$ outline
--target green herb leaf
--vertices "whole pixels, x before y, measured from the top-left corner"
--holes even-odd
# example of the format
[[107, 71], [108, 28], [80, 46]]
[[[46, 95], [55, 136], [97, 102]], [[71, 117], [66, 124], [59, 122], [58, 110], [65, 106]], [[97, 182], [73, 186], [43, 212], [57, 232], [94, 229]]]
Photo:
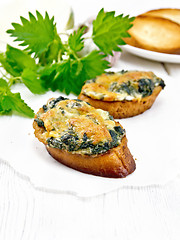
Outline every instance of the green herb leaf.
[[55, 86], [58, 90], [62, 91], [66, 91], [65, 92], [68, 96], [70, 92], [77, 94], [79, 93], [79, 86], [82, 86], [83, 82], [82, 84], [80, 77], [79, 79], [79, 72], [77, 72], [77, 75], [75, 74], [78, 69], [78, 61], [76, 60], [69, 59], [63, 63], [58, 65], [57, 68], [57, 73], [54, 79], [53, 84], [53, 90], [55, 90]]
[[84, 38], [82, 37], [86, 28], [87, 27], [82, 27], [84, 28], [80, 28], [76, 31], [75, 31], [71, 34], [70, 35], [68, 41], [68, 43], [71, 49], [75, 52], [81, 51], [84, 47], [84, 41], [83, 43]]
[[1, 78], [0, 79], [0, 114], [4, 114], [8, 112], [9, 111], [4, 110], [2, 106], [2, 101], [4, 93], [6, 93], [8, 89], [8, 85], [7, 81]]
[[0, 53], [0, 62], [2, 66], [6, 71], [6, 72], [15, 77], [19, 76], [19, 72], [18, 72], [7, 62], [6, 58], [6, 54], [4, 53]]
[[37, 73], [37, 72], [34, 71], [28, 68], [26, 68], [22, 73], [21, 77], [23, 82], [30, 91], [35, 94], [41, 94], [45, 92], [46, 91], [44, 87], [42, 86], [42, 82]]
[[12, 110], [10, 109], [4, 109], [2, 105], [3, 97], [3, 95], [0, 91], [0, 115], [6, 114]]
[[35, 60], [29, 55], [25, 52], [16, 48], [12, 47], [9, 45], [7, 45], [7, 49], [5, 54], [1, 53], [0, 56], [0, 61], [2, 65], [8, 73], [15, 77], [19, 77], [25, 68], [36, 69], [37, 67]]
[[24, 69], [28, 68], [29, 69], [36, 69], [37, 67], [37, 66], [34, 59], [29, 56], [31, 55], [29, 55], [25, 52], [16, 48], [12, 47], [9, 45], [7, 45], [6, 58], [6, 60], [9, 64], [14, 70], [17, 74], [16, 75], [20, 76]]
[[11, 92], [10, 87], [14, 82], [19, 81], [24, 83], [32, 93], [36, 94], [43, 93], [49, 89], [53, 91], [59, 90], [68, 94], [71, 92], [79, 94], [85, 81], [94, 78], [103, 73], [109, 67], [109, 62], [104, 59], [109, 54], [113, 55], [113, 51], [121, 51], [119, 45], [126, 44], [122, 39], [129, 36], [127, 30], [132, 26], [131, 22], [135, 19], [128, 16], [119, 15], [115, 18], [115, 12], [105, 12], [102, 8], [93, 22], [93, 28], [92, 39], [100, 50], [95, 50], [80, 58], [77, 53], [83, 49], [85, 40], [84, 35], [86, 27], [79, 28], [71, 34], [66, 42], [62, 43], [61, 39], [57, 33], [56, 25], [54, 22], [54, 16], [50, 19], [47, 11], [44, 18], [37, 10], [35, 16], [29, 12], [29, 20], [21, 17], [21, 24], [12, 23], [13, 29], [6, 31], [13, 37], [15, 37], [15, 41], [20, 41], [20, 46], [25, 46], [24, 51], [7, 45], [6, 53], [0, 53], [0, 61], [1, 65], [9, 75], [4, 77], [10, 80], [8, 82], [4, 79], [0, 78], [0, 113], [6, 113], [9, 111], [16, 111], [29, 117], [33, 117], [35, 112], [22, 100], [20, 94]]
[[58, 61], [58, 57], [60, 50], [61, 52], [61, 56], [64, 52], [64, 47], [60, 40], [58, 39], [56, 39], [52, 41], [48, 46], [48, 47], [47, 51], [44, 52], [40, 55], [39, 60], [40, 64], [45, 65], [52, 63], [55, 59], [56, 63]]
[[95, 50], [91, 52], [86, 56], [82, 58], [81, 58], [80, 62], [76, 61], [75, 60], [71, 66], [71, 71], [72, 71], [71, 75], [71, 79], [73, 90], [73, 91], [76, 95], [80, 95], [79, 94], [83, 85], [85, 81], [96, 77], [101, 74], [104, 73], [105, 69], [108, 69], [109, 67], [109, 62], [104, 59], [105, 56], [98, 51], [99, 50]]
[[94, 50], [91, 52], [86, 56], [81, 59], [81, 61], [83, 65], [83, 71], [81, 72], [83, 75], [84, 81], [87, 80], [94, 78], [97, 76], [102, 74], [103, 72], [104, 74], [105, 69], [108, 69], [110, 67], [109, 62], [104, 59], [105, 57], [105, 55], [104, 55], [97, 50]]
[[42, 85], [46, 90], [51, 89], [51, 82], [52, 82], [54, 78], [57, 73], [56, 68], [57, 70], [57, 63], [54, 63], [54, 64], [43, 66], [43, 67], [39, 69], [39, 72], [38, 70], [40, 80], [42, 83]]
[[34, 112], [21, 98], [20, 93], [12, 93], [9, 88], [7, 81], [2, 78], [0, 78], [0, 114], [6, 114], [9, 112], [14, 110], [15, 111], [28, 117], [34, 117]]
[[55, 64], [52, 66], [45, 69], [47, 70], [42, 71], [41, 75], [41, 79], [44, 81], [44, 85], [48, 86], [52, 91], [60, 90], [61, 92], [65, 91], [66, 95], [72, 92], [78, 95], [80, 92], [83, 85], [85, 81], [95, 77], [98, 75], [102, 74], [109, 66], [108, 67], [109, 62], [106, 61], [103, 54], [96, 50], [94, 50], [89, 54], [78, 61], [79, 60], [73, 59], [67, 59], [67, 60], [60, 63]]
[[45, 18], [37, 11], [36, 12], [37, 18], [31, 13], [29, 13], [29, 17], [30, 21], [22, 17], [21, 18], [22, 25], [16, 23], [12, 23], [13, 29], [8, 30], [7, 33], [12, 34], [9, 36], [16, 37], [16, 41], [21, 41], [21, 46], [27, 46], [26, 50], [27, 50], [31, 53], [35, 53], [36, 56], [41, 57], [41, 53], [48, 51], [48, 49], [49, 45], [56, 39], [61, 45], [61, 40], [57, 33], [56, 25], [54, 23], [54, 18], [53, 16], [50, 20], [48, 13], [46, 11]]
[[66, 24], [65, 30], [68, 30], [73, 28], [74, 26], [74, 13], [72, 9], [71, 10], [71, 14], [70, 12], [69, 18]]
[[7, 81], [2, 78], [0, 78], [0, 92], [6, 91], [8, 89], [8, 85]]
[[94, 42], [104, 54], [108, 54], [113, 55], [112, 51], [121, 51], [119, 45], [124, 45], [125, 43], [122, 38], [127, 37], [129, 37], [129, 33], [128, 35], [127, 30], [131, 28], [132, 26], [131, 22], [135, 19], [133, 18], [129, 18], [129, 16], [122, 17], [124, 16], [122, 14], [115, 17], [115, 13], [114, 11], [110, 12], [104, 12], [104, 9], [101, 9], [97, 16], [97, 17], [93, 22], [93, 31], [92, 38]]
[[0, 106], [1, 104], [1, 109], [5, 112], [7, 112], [13, 110], [28, 117], [33, 118], [34, 116], [34, 112], [21, 98], [20, 93], [14, 93], [8, 92], [6, 95], [2, 96], [1, 97], [1, 101]]
[[69, 89], [72, 89], [72, 93], [73, 91], [73, 89], [71, 81], [70, 76], [70, 72], [71, 70], [70, 59], [60, 62], [62, 63], [53, 64], [53, 65], [46, 68], [41, 72], [41, 78], [44, 82], [43, 85], [46, 86], [53, 91], [60, 90], [62, 93], [65, 89], [66, 94], [67, 92], [68, 94], [71, 90]]

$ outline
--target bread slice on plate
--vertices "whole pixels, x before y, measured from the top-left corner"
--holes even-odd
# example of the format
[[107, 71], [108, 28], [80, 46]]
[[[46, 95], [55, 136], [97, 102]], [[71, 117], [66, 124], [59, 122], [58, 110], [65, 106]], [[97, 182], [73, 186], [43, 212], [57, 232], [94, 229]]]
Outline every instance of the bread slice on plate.
[[180, 24], [180, 9], [166, 8], [162, 9], [159, 9], [151, 10], [147, 12], [142, 14], [142, 16], [148, 16], [159, 17], [163, 18], [168, 19], [176, 23]]
[[114, 118], [118, 119], [132, 117], [142, 113], [149, 109], [153, 104], [155, 100], [165, 85], [163, 80], [157, 77], [154, 73], [150, 72], [136, 71], [122, 71], [117, 73], [111, 72], [103, 74], [95, 79], [86, 82], [82, 89], [80, 94], [78, 98], [89, 103], [96, 108], [100, 108], [104, 110], [109, 112]]
[[163, 18], [159, 17], [149, 16], [139, 15], [141, 16], [137, 16], [133, 22], [133, 27], [128, 31], [131, 36], [131, 38], [127, 38], [123, 40], [130, 45], [134, 46], [148, 50], [164, 53], [169, 53], [176, 54], [180, 53], [180, 25], [168, 19]]
[[91, 174], [104, 177], [115, 178], [120, 178], [125, 177], [134, 171], [136, 167], [134, 159], [127, 146], [127, 140], [125, 131], [121, 125], [113, 120], [109, 113], [100, 109], [96, 109], [85, 102], [77, 99], [73, 100], [60, 97], [50, 99], [47, 104], [40, 108], [35, 117], [33, 124], [35, 131], [35, 135], [45, 146], [50, 155], [59, 162], [69, 167], [85, 173]]

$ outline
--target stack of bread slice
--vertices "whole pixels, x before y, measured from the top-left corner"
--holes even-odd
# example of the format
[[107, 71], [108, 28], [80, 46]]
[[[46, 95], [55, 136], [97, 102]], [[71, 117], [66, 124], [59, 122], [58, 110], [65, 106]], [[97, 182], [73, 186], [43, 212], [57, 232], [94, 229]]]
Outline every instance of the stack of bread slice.
[[137, 16], [133, 22], [133, 27], [129, 30], [130, 38], [125, 38], [125, 42], [130, 45], [148, 50], [164, 53], [176, 54], [180, 54], [180, 9], [173, 9], [168, 8], [162, 9], [152, 10]]

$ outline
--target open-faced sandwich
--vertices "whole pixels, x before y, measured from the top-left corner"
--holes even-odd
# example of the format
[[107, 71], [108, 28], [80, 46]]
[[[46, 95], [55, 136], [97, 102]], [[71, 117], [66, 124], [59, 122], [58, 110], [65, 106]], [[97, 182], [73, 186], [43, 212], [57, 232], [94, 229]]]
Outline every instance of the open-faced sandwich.
[[85, 102], [77, 99], [75, 100], [60, 97], [50, 99], [47, 104], [40, 108], [35, 117], [33, 124], [35, 131], [35, 136], [45, 145], [47, 150], [53, 158], [67, 166], [85, 173], [106, 177], [118, 178], [125, 177], [135, 170], [135, 162], [127, 146], [127, 140], [125, 131], [121, 125], [113, 120], [113, 117], [106, 111], [100, 109], [96, 109]]
[[153, 72], [131, 71], [123, 71], [115, 73], [113, 72], [105, 73], [98, 77], [92, 80], [88, 80], [82, 88], [81, 92], [78, 98], [85, 101], [89, 103], [96, 108], [100, 108], [107, 111], [115, 118], [125, 118], [135, 116], [142, 113], [151, 107], [159, 93], [163, 89], [165, 85], [162, 79], [157, 77]]

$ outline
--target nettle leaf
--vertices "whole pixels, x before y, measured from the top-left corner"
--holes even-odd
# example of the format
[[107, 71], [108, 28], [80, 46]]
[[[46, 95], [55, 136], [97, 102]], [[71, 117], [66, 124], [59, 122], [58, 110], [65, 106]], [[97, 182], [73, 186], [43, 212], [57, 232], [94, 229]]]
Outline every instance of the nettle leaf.
[[73, 28], [74, 26], [74, 13], [72, 9], [71, 10], [71, 14], [70, 12], [69, 18], [66, 24], [65, 30], [68, 30]]
[[84, 85], [85, 81], [96, 77], [101, 74], [104, 73], [105, 69], [109, 68], [109, 62], [104, 59], [105, 56], [98, 51], [99, 50], [95, 50], [91, 52], [86, 56], [81, 59], [80, 63], [76, 61], [72, 64], [71, 69], [72, 73], [71, 74], [71, 82], [74, 84], [73, 91], [76, 95], [79, 95], [80, 92], [83, 85]]
[[39, 62], [41, 65], [45, 65], [50, 64], [55, 60], [57, 63], [58, 59], [59, 52], [61, 49], [61, 54], [65, 53], [64, 52], [64, 47], [62, 43], [59, 39], [56, 39], [52, 41], [48, 46], [48, 47], [47, 51], [43, 52], [40, 56], [39, 58]]
[[105, 57], [105, 55], [104, 55], [97, 50], [94, 50], [91, 52], [86, 56], [81, 59], [82, 65], [83, 63], [83, 68], [82, 72], [84, 76], [84, 81], [87, 80], [94, 78], [97, 76], [102, 74], [102, 72], [103, 74], [106, 68], [107, 70], [110, 66], [110, 63], [104, 59]]
[[2, 103], [4, 97], [3, 93], [0, 92], [0, 115], [6, 114], [10, 112], [12, 110], [8, 108], [8, 109], [3, 108]]
[[45, 93], [46, 89], [43, 87], [41, 79], [40, 79], [38, 74], [36, 73], [38, 72], [36, 72], [31, 69], [26, 68], [22, 73], [21, 77], [23, 82], [30, 91], [35, 94], [40, 94]]
[[0, 78], [0, 92], [6, 91], [8, 89], [8, 85], [7, 81], [2, 78]]
[[9, 33], [11, 37], [16, 37], [15, 41], [19, 41], [23, 43], [19, 44], [22, 46], [26, 46], [26, 50], [27, 50], [31, 53], [35, 53], [35, 56], [40, 57], [42, 53], [48, 51], [48, 45], [56, 39], [61, 44], [61, 40], [57, 33], [56, 24], [54, 24], [54, 18], [53, 16], [50, 20], [49, 16], [47, 12], [45, 14], [45, 19], [37, 10], [36, 13], [36, 17], [31, 13], [29, 13], [29, 20], [25, 19], [24, 17], [20, 17], [21, 19], [22, 24], [14, 23], [12, 23], [13, 29], [8, 30], [7, 33]]
[[34, 117], [34, 112], [21, 98], [20, 93], [16, 93], [8, 92], [6, 95], [2, 96], [1, 97], [1, 107], [4, 112], [15, 111], [19, 113], [24, 115], [25, 116], [32, 118]]
[[16, 48], [12, 47], [9, 45], [7, 45], [6, 56], [6, 62], [13, 68], [14, 72], [16, 72], [15, 76], [20, 76], [24, 69], [28, 68], [31, 69], [36, 69], [37, 67], [34, 59], [29, 55], [25, 52]]
[[0, 62], [2, 66], [6, 71], [6, 72], [15, 77], [19, 76], [19, 71], [17, 71], [10, 65], [6, 59], [6, 54], [4, 53], [0, 53]]
[[34, 117], [34, 112], [21, 98], [20, 93], [11, 93], [9, 86], [17, 79], [24, 83], [32, 93], [36, 94], [43, 93], [48, 90], [54, 91], [58, 90], [67, 94], [71, 93], [79, 94], [85, 81], [97, 77], [106, 71], [110, 66], [109, 62], [104, 59], [109, 54], [113, 55], [113, 51], [121, 51], [119, 46], [126, 43], [122, 39], [129, 36], [127, 31], [132, 26], [131, 22], [135, 19], [128, 16], [123, 17], [123, 15], [115, 16], [115, 12], [105, 12], [102, 8], [97, 17], [93, 22], [93, 28], [92, 39], [99, 49], [92, 51], [86, 55], [80, 57], [77, 53], [83, 49], [85, 40], [84, 35], [86, 27], [82, 27], [70, 34], [67, 42], [63, 43], [57, 32], [56, 24], [54, 22], [54, 17], [50, 18], [46, 11], [44, 18], [37, 10], [35, 16], [29, 12], [29, 19], [25, 19], [24, 17], [20, 17], [22, 23], [12, 23], [13, 28], [6, 31], [20, 43], [19, 45], [25, 47], [24, 51], [8, 45], [6, 53], [0, 53], [0, 62], [2, 67], [11, 75], [9, 84], [4, 78], [0, 79], [0, 114], [10, 111], [15, 111], [29, 117]]
[[83, 85], [85, 81], [95, 77], [98, 75], [102, 74], [109, 66], [109, 62], [106, 61], [103, 54], [96, 50], [94, 50], [86, 56], [80, 59], [81, 60], [71, 59], [67, 59], [67, 60], [60, 63], [54, 64], [53, 66], [46, 68], [47, 69], [42, 72], [41, 78], [44, 82], [44, 85], [49, 86], [49, 88], [53, 91], [54, 91], [58, 90], [62, 92], [64, 91], [68, 95], [71, 91], [72, 92], [78, 95], [80, 92]]
[[11, 92], [9, 87], [7, 81], [1, 78], [0, 79], [0, 114], [6, 114], [12, 111], [15, 111], [28, 117], [34, 117], [34, 112], [21, 98], [20, 93], [13, 93]]
[[41, 73], [41, 80], [44, 81], [43, 85], [47, 87], [53, 91], [60, 90], [58, 91], [64, 92], [68, 95], [71, 92], [75, 93], [79, 92], [79, 83], [78, 85], [79, 79], [76, 80], [78, 81], [74, 81], [75, 77], [75, 72], [77, 69], [77, 67], [78, 65], [76, 60], [68, 59], [66, 60], [61, 62], [45, 68]]
[[65, 91], [66, 94], [68, 94], [72, 91], [73, 93], [74, 87], [71, 77], [71, 60], [69, 59], [67, 60], [62, 62], [56, 65], [56, 74], [55, 74], [53, 79], [49, 80], [51, 81], [50, 85], [50, 89], [53, 91], [60, 90], [61, 92]]
[[82, 67], [80, 62], [76, 60], [68, 59], [67, 61], [62, 64], [58, 66], [57, 70], [57, 74], [54, 80], [57, 84], [58, 90], [63, 91], [68, 95], [70, 94], [70, 92], [77, 94], [79, 93], [79, 89], [82, 87], [83, 83], [81, 82], [81, 78], [79, 78], [79, 76], [81, 72]]
[[49, 90], [47, 89], [51, 89], [51, 85], [54, 78], [57, 73], [56, 68], [57, 70], [57, 63], [55, 63], [53, 64], [44, 66], [40, 69], [38, 73], [39, 73], [39, 77], [43, 87], [45, 88], [43, 89]]
[[3, 114], [4, 112], [2, 105], [2, 99], [3, 95], [0, 91], [0, 114]]
[[10, 110], [11, 109], [7, 109], [3, 108], [2, 103], [4, 96], [7, 92], [8, 90], [9, 92], [9, 89], [7, 81], [2, 78], [0, 78], [0, 114], [7, 114]]
[[68, 41], [68, 43], [71, 49], [75, 52], [81, 51], [84, 47], [84, 41], [83, 43], [84, 38], [82, 37], [86, 28], [87, 27], [81, 27], [83, 28], [79, 28], [76, 32], [75, 30], [72, 34], [70, 34]]
[[124, 16], [122, 14], [115, 17], [115, 13], [114, 11], [110, 12], [104, 12], [104, 9], [101, 9], [97, 16], [97, 17], [93, 22], [93, 29], [92, 38], [94, 42], [104, 54], [109, 55], [107, 54], [113, 55], [113, 51], [121, 51], [120, 45], [124, 45], [125, 43], [123, 39], [123, 38], [128, 37], [129, 37], [129, 35], [127, 31], [132, 27], [132, 22], [135, 18], [129, 18], [129, 16], [122, 17]]

